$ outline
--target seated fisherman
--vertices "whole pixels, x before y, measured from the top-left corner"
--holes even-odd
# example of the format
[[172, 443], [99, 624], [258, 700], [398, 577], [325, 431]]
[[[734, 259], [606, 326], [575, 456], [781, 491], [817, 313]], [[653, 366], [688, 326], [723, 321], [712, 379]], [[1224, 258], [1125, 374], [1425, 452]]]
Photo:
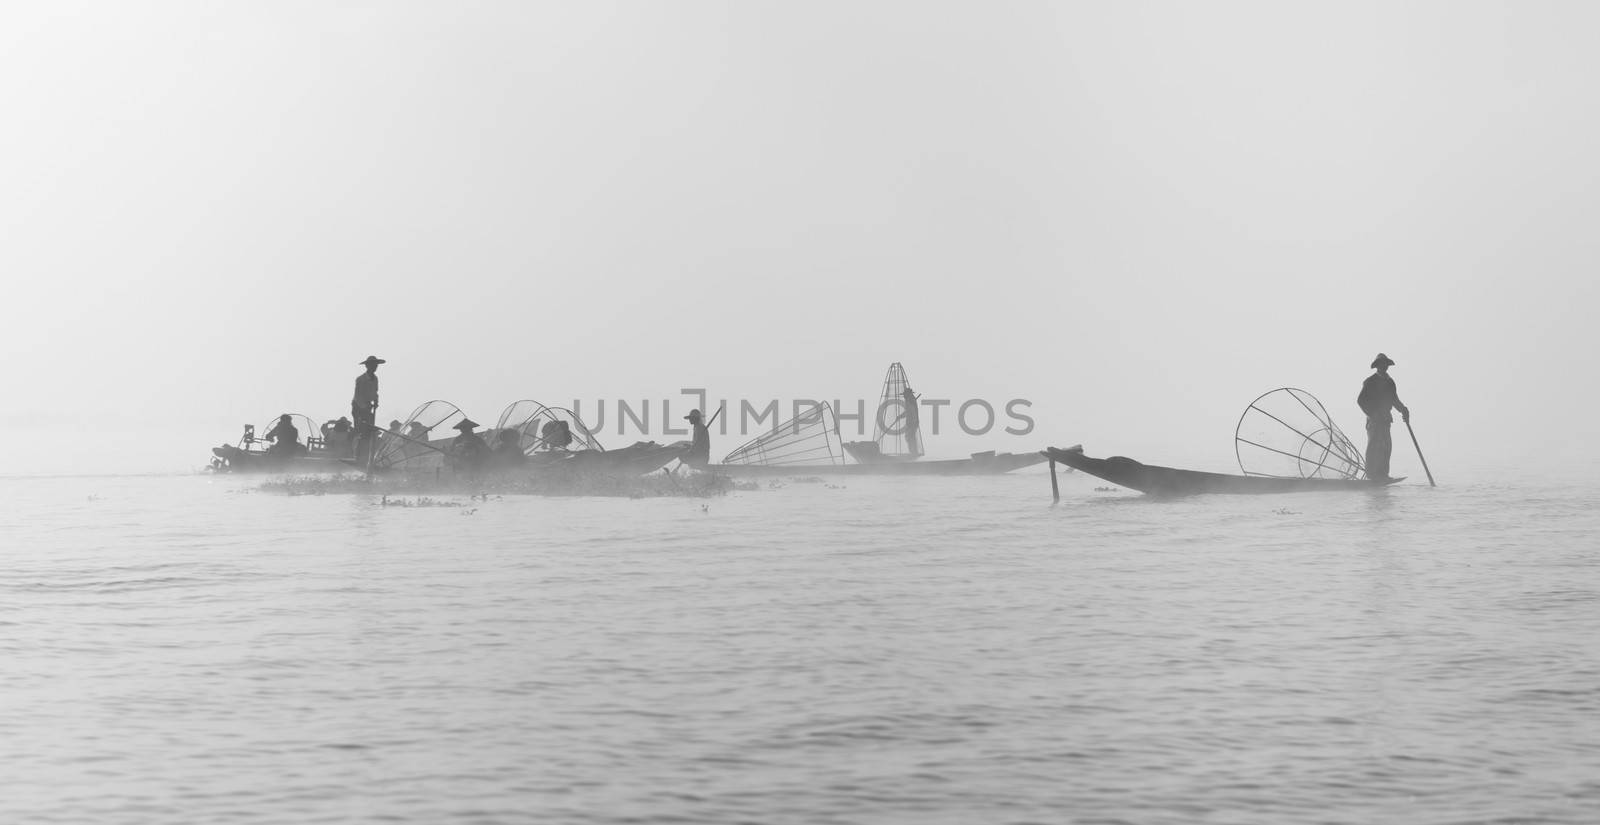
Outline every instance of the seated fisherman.
[[302, 452], [304, 448], [299, 442], [299, 433], [292, 420], [292, 416], [288, 414], [282, 414], [271, 430], [265, 435], [264, 440], [274, 443], [267, 450], [268, 454], [283, 456], [291, 456]]
[[478, 425], [470, 419], [465, 418], [453, 428], [460, 432], [451, 445], [449, 453], [456, 465], [468, 470], [480, 469], [492, 452], [482, 437], [475, 432]]
[[700, 410], [696, 409], [684, 417], [690, 422], [692, 429], [692, 440], [690, 449], [683, 459], [683, 463], [691, 467], [703, 468], [709, 464], [710, 437], [709, 426], [703, 419], [703, 415]]
[[350, 419], [346, 417], [340, 417], [326, 436], [326, 448], [336, 457], [344, 458], [353, 457], [355, 445], [355, 434]]
[[547, 421], [540, 429], [540, 449], [549, 450], [567, 450], [575, 439], [567, 422], [562, 420]]
[[521, 464], [526, 458], [521, 446], [520, 433], [514, 429], [506, 429], [499, 432], [496, 445], [493, 449], [492, 462], [495, 466], [503, 468], [515, 467]]

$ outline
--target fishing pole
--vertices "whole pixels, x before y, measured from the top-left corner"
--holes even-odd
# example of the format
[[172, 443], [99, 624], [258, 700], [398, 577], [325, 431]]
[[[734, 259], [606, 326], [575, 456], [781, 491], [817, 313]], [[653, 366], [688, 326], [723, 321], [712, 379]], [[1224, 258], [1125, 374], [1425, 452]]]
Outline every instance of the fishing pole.
[[1421, 450], [1409, 421], [1408, 414], [1405, 418], [1405, 424], [1419, 458], [1424, 468], [1426, 474], [1431, 486], [1437, 486]]

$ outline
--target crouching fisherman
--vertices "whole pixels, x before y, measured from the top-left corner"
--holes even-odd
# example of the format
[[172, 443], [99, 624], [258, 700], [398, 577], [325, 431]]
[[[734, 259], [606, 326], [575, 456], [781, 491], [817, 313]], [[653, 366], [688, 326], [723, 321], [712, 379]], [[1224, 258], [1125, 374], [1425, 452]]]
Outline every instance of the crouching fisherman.
[[505, 429], [500, 431], [491, 458], [491, 463], [498, 469], [511, 469], [521, 466], [527, 458], [521, 446], [520, 431], [513, 429]]
[[457, 468], [475, 474], [483, 468], [491, 454], [491, 450], [481, 436], [474, 431], [479, 425], [470, 419], [465, 418], [453, 427], [460, 432], [451, 445], [449, 455]]

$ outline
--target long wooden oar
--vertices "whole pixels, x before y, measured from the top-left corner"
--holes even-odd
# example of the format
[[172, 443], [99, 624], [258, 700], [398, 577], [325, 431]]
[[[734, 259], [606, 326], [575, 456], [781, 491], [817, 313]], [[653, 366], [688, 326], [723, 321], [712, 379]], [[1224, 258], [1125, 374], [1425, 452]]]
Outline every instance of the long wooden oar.
[[1431, 486], [1437, 486], [1421, 450], [1408, 419], [1405, 423], [1416, 451], [1421, 461]]

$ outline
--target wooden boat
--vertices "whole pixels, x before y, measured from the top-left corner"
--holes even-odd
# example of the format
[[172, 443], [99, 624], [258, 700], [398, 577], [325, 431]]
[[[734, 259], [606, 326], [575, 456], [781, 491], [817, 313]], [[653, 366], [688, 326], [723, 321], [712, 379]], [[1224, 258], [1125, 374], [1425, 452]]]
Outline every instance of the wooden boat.
[[639, 476], [654, 472], [684, 457], [690, 449], [690, 441], [680, 441], [665, 445], [654, 442], [640, 442], [627, 447], [605, 450], [586, 450], [574, 452], [557, 466], [585, 475]]
[[[211, 471], [222, 473], [333, 473], [353, 471], [348, 450], [328, 444], [319, 434], [321, 430], [306, 415], [287, 413], [304, 440], [291, 445], [271, 444], [258, 434], [255, 425], [245, 425], [243, 434], [236, 444], [224, 444], [212, 449]], [[259, 432], [268, 433], [281, 416], [274, 416]]]
[[1048, 459], [1124, 487], [1157, 496], [1177, 496], [1203, 494], [1258, 494], [1347, 490], [1373, 490], [1404, 479], [1398, 478], [1381, 481], [1356, 478], [1294, 477], [1236, 475], [1189, 470], [1146, 464], [1121, 456], [1102, 459], [1085, 456], [1080, 445], [1069, 448], [1048, 448], [1041, 454]]
[[572, 409], [551, 407], [532, 400], [520, 400], [509, 405], [502, 413], [496, 425], [494, 439], [515, 438], [532, 467], [543, 467], [587, 475], [637, 476], [654, 472], [686, 455], [691, 444], [686, 441], [661, 444], [652, 441], [635, 443], [626, 447], [611, 449], [604, 448], [597, 436]]
[[887, 461], [863, 464], [787, 464], [775, 465], [728, 463], [708, 465], [705, 470], [732, 476], [754, 476], [758, 477], [827, 475], [854, 476], [880, 475], [885, 476], [930, 475], [954, 476], [997, 475], [1041, 463], [1048, 459], [1041, 453], [998, 453], [989, 451], [972, 454], [969, 458], [925, 461]]
[[278, 453], [229, 445], [222, 445], [212, 449], [213, 458], [210, 465], [211, 471], [230, 473], [294, 473], [298, 474], [347, 472], [355, 470], [350, 460], [311, 450], [289, 454]]

